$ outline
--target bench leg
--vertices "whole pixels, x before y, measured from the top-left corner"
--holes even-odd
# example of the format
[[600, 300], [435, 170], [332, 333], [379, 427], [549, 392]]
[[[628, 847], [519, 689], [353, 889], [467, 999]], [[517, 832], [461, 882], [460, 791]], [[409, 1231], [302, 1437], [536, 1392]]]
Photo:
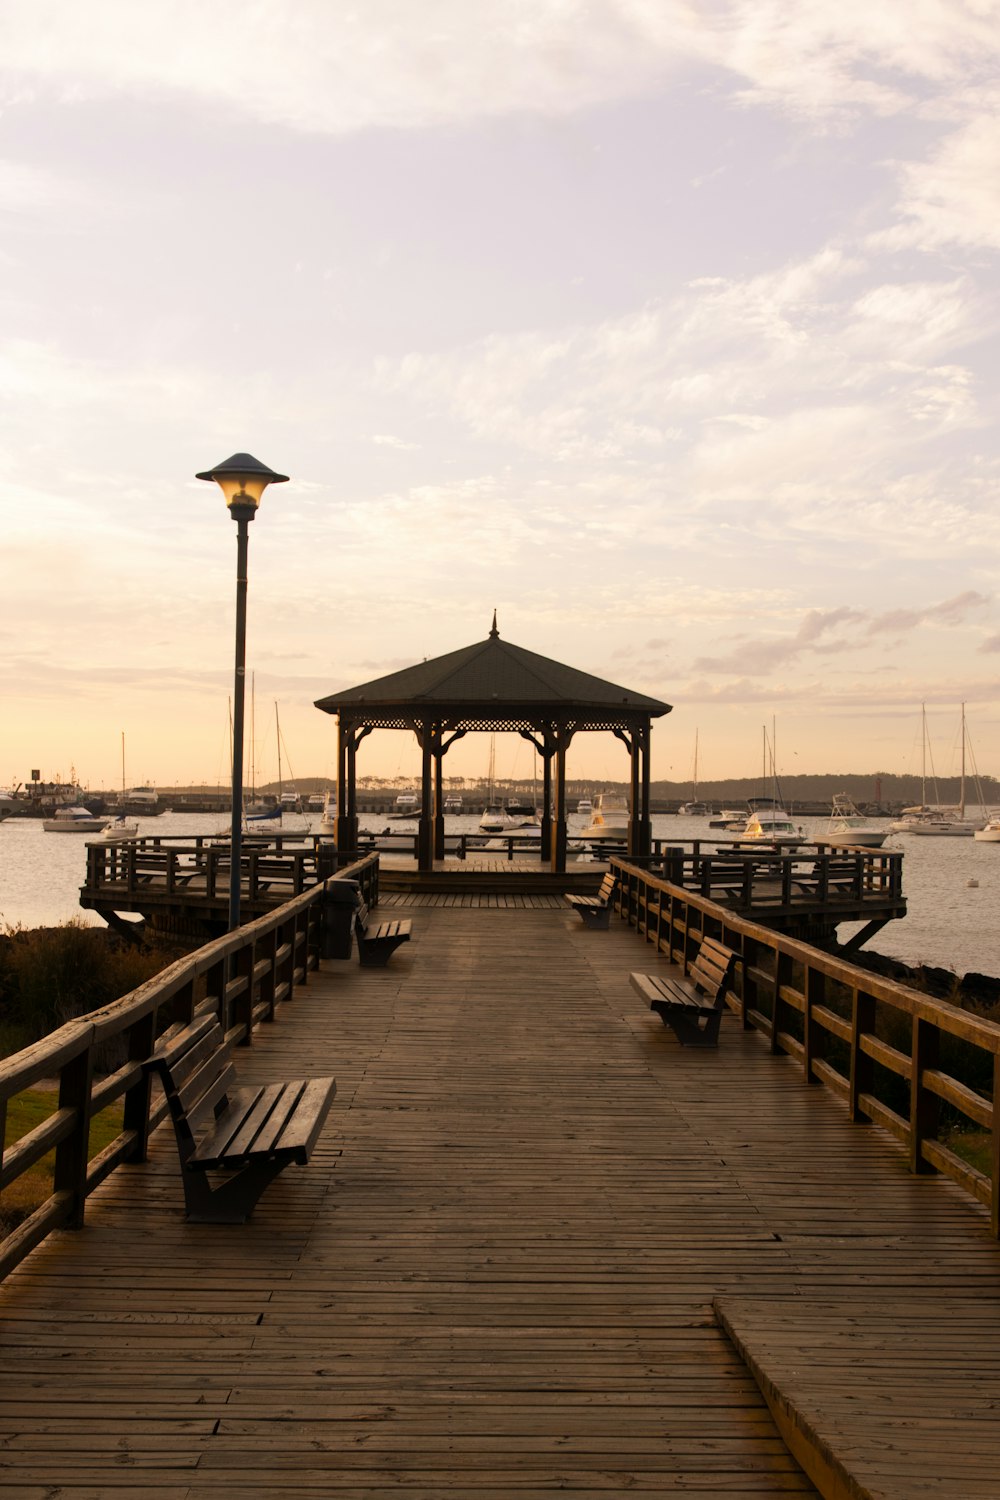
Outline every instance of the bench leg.
[[381, 967], [387, 965], [394, 950], [403, 942], [408, 940], [408, 935], [395, 938], [359, 942], [359, 959], [361, 966], [372, 967]]
[[586, 926], [594, 930], [608, 930], [610, 925], [611, 908], [575, 908]]
[[681, 1010], [666, 1003], [661, 1004], [654, 1002], [650, 1007], [659, 1014], [663, 1022], [673, 1030], [682, 1046], [703, 1047], [717, 1047], [721, 1021], [721, 1013], [717, 1010], [708, 1014], [704, 1026], [700, 1025], [697, 1019], [687, 1015]]
[[230, 1224], [246, 1222], [262, 1193], [288, 1163], [287, 1159], [253, 1162], [231, 1174], [225, 1174], [214, 1187], [204, 1171], [182, 1170], [187, 1220], [194, 1223], [211, 1223]]

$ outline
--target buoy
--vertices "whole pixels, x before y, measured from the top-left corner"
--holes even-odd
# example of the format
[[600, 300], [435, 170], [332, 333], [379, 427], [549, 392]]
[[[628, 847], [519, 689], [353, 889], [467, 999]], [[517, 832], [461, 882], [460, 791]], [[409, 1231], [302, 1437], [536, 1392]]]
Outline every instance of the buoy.
[[978, 880], [974, 878], [970, 878], [967, 882], [967, 888], [978, 888], [979, 884]]

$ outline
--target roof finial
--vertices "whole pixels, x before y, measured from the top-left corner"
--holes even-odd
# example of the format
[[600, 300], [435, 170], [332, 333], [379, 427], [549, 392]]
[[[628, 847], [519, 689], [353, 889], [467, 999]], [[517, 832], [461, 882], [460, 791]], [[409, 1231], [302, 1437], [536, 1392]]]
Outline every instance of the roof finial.
[[491, 637], [498, 638], [499, 634], [497, 623], [497, 616], [496, 609], [494, 609], [491, 629], [489, 633]]

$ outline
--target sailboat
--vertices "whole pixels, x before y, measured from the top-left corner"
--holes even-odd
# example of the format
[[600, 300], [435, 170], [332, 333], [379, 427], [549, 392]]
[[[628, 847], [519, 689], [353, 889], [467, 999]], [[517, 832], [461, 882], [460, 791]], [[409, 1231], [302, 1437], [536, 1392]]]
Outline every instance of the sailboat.
[[965, 708], [964, 702], [961, 706], [961, 760], [959, 805], [953, 809], [943, 808], [917, 818], [905, 831], [912, 835], [946, 837], [972, 837], [975, 832], [974, 824], [965, 820], [966, 778], [966, 742], [967, 738]]
[[[911, 833], [917, 824], [922, 824], [934, 816], [934, 809], [927, 804], [927, 770], [928, 734], [926, 714], [926, 704], [921, 704], [921, 804], [903, 808], [899, 819], [889, 825], [889, 832], [898, 833]], [[932, 761], [932, 778], [934, 773]]]
[[749, 814], [745, 826], [740, 832], [740, 840], [747, 840], [761, 847], [772, 847], [778, 851], [791, 851], [803, 843], [802, 829], [793, 823], [782, 803], [776, 768], [776, 721], [772, 719], [772, 737], [769, 745], [766, 724], [763, 728], [763, 749], [762, 784], [766, 786], [769, 754], [772, 786], [772, 795], [763, 795], [748, 799]]
[[123, 838], [138, 835], [138, 823], [133, 819], [128, 818], [125, 811], [126, 797], [125, 752], [125, 734], [122, 730], [121, 735], [122, 767], [122, 791], [119, 813], [105, 829], [101, 835], [101, 842], [110, 842]]
[[698, 731], [696, 728], [694, 751], [693, 778], [693, 795], [692, 799], [682, 804], [679, 809], [679, 813], [683, 815], [704, 817], [709, 815], [710, 809], [706, 803], [698, 799]]

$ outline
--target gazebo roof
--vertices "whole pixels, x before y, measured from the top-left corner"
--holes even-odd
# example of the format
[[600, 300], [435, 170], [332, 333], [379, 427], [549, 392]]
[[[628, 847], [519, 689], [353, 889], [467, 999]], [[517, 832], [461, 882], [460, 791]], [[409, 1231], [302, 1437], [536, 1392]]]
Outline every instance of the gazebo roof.
[[671, 712], [670, 705], [545, 657], [500, 638], [495, 619], [487, 639], [316, 701], [316, 707], [379, 727], [412, 727], [412, 721], [432, 713], [457, 727], [520, 730], [554, 719], [573, 722], [577, 728], [626, 726]]

